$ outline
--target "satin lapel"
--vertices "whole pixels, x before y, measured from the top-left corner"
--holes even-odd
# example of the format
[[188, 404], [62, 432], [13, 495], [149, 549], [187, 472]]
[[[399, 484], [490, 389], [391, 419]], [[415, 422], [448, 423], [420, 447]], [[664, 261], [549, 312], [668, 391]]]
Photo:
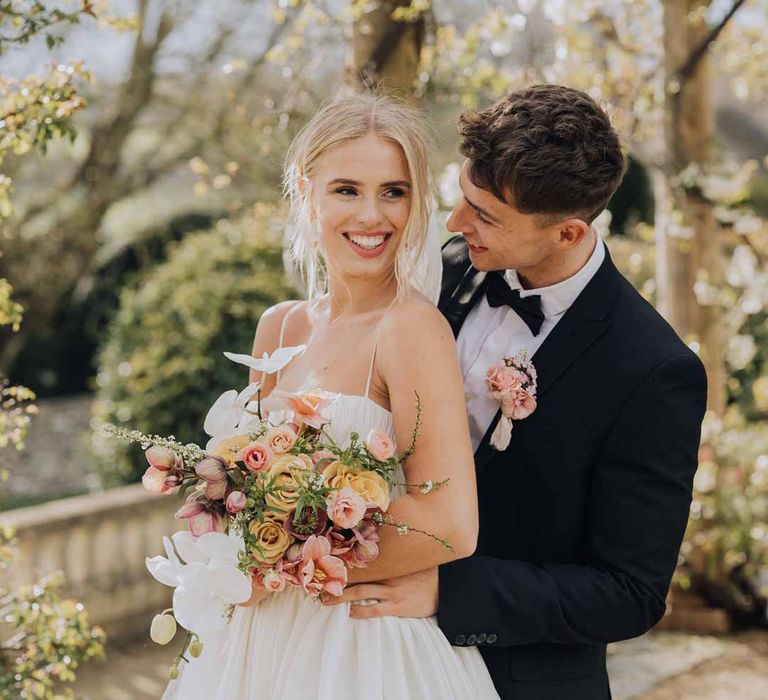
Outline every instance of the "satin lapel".
[[[537, 402], [541, 402], [548, 391], [569, 366], [604, 334], [611, 325], [611, 310], [617, 294], [620, 277], [606, 250], [606, 259], [590, 282], [531, 358], [538, 374]], [[490, 444], [490, 438], [502, 414], [498, 411], [474, 455], [478, 473], [498, 452]]]
[[486, 273], [478, 271], [469, 263], [468, 268], [453, 292], [440, 306], [441, 311], [448, 321], [453, 331], [454, 337], [457, 338], [460, 330], [469, 313], [484, 290], [486, 277]]

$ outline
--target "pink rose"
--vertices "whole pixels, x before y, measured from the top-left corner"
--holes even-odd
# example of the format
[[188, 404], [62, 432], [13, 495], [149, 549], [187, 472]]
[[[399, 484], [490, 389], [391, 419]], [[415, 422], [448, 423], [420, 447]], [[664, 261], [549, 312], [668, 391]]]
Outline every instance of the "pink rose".
[[499, 364], [489, 369], [486, 376], [486, 384], [494, 399], [501, 400], [502, 396], [522, 386], [526, 379], [525, 375], [518, 370], [503, 364]]
[[245, 507], [247, 499], [245, 494], [240, 491], [232, 491], [228, 496], [226, 500], [226, 510], [230, 513], [235, 514], [243, 510]]
[[271, 569], [264, 574], [263, 581], [263, 587], [270, 592], [280, 592], [286, 587], [286, 579], [273, 569]]
[[344, 487], [338, 491], [334, 492], [326, 501], [328, 515], [335, 525], [345, 529], [352, 529], [358, 525], [366, 512], [366, 503], [354, 490], [349, 487]]
[[316, 452], [311, 455], [312, 462], [316, 465], [322, 460], [336, 460], [336, 455], [328, 449], [324, 449]]
[[526, 391], [522, 389], [517, 390], [505, 395], [501, 400], [501, 411], [504, 416], [515, 420], [524, 419], [533, 413], [536, 408], [536, 400]]
[[298, 435], [288, 426], [284, 425], [268, 430], [264, 439], [271, 450], [276, 454], [285, 454], [289, 452], [295, 444]]
[[393, 457], [395, 453], [395, 447], [390, 437], [381, 431], [373, 429], [367, 435], [365, 445], [366, 449], [373, 458], [380, 461], [386, 461]]
[[303, 565], [301, 569], [302, 584], [305, 591], [311, 595], [319, 595], [323, 590], [335, 596], [341, 596], [347, 581], [347, 570], [343, 561], [339, 558], [331, 555], [331, 545], [327, 537], [312, 535], [304, 544], [302, 548], [302, 559]]
[[269, 469], [274, 459], [274, 455], [273, 451], [268, 445], [258, 442], [254, 442], [246, 446], [239, 451], [236, 456], [236, 460], [242, 460], [245, 466], [249, 471], [254, 472], [265, 471]]

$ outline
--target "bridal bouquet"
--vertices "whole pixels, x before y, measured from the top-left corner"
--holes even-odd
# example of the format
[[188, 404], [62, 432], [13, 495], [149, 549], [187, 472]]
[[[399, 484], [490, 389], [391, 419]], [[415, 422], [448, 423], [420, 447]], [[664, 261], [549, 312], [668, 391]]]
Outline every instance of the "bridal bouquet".
[[[262, 402], [259, 382], [239, 392], [230, 389], [219, 397], [206, 415], [204, 430], [211, 437], [205, 447], [109, 426], [105, 429], [119, 437], [142, 444], [149, 465], [141, 481], [152, 493], [167, 494], [179, 490], [188, 497], [175, 516], [187, 522], [189, 531], [176, 533], [171, 540], [163, 538], [167, 556], [147, 559], [148, 570], [162, 583], [175, 587], [172, 617], [167, 610], [153, 621], [152, 638], [166, 644], [175, 634], [177, 621], [192, 633], [186, 642], [192, 656], [199, 652], [199, 635], [224, 626], [233, 605], [249, 600], [253, 584], [275, 593], [289, 586], [299, 587], [315, 599], [324, 591], [339, 597], [347, 582], [347, 568], [366, 566], [378, 556], [379, 527], [395, 526], [400, 534], [419, 531], [451, 549], [449, 541], [393, 520], [387, 513], [398, 466], [413, 452], [420, 427], [421, 407], [417, 400], [417, 418], [409, 447], [398, 455], [389, 436], [373, 429], [364, 438], [352, 432], [342, 448], [325, 431], [329, 421], [325, 412], [338, 396], [320, 391], [294, 394], [276, 390]], [[228, 358], [264, 373], [278, 372], [304, 347], [284, 348], [262, 358], [225, 353]], [[411, 485], [426, 494], [446, 483], [428, 481]]]

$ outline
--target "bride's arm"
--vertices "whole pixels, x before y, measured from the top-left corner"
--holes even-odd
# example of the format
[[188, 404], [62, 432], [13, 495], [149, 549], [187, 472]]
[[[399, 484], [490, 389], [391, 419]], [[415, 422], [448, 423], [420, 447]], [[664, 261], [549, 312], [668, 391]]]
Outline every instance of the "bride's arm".
[[365, 568], [350, 570], [349, 583], [379, 580], [411, 573], [471, 555], [475, 551], [478, 529], [478, 514], [474, 463], [468, 428], [462, 378], [455, 342], [448, 323], [434, 306], [425, 301], [409, 300], [392, 309], [381, 323], [377, 355], [378, 378], [385, 383], [389, 394], [398, 446], [401, 451], [410, 443], [416, 420], [416, 392], [421, 401], [422, 425], [414, 452], [404, 464], [406, 481], [412, 484], [449, 479], [447, 487], [422, 495], [417, 488], [409, 488], [407, 494], [393, 501], [388, 511], [394, 520], [450, 540], [454, 552], [426, 536], [413, 532], [401, 537], [392, 526], [381, 526], [380, 556]]

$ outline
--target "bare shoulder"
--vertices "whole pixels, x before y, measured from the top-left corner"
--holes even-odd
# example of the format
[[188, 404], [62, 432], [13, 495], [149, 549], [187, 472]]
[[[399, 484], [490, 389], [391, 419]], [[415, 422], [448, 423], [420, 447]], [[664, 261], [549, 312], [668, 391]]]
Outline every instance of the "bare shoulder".
[[399, 353], [415, 348], [433, 349], [440, 347], [451, 349], [456, 347], [450, 326], [444, 316], [430, 300], [414, 291], [406, 298], [395, 303], [387, 312], [382, 320], [379, 345], [386, 346], [390, 352]]
[[296, 300], [290, 300], [278, 303], [268, 308], [261, 316], [258, 323], [255, 334], [253, 348], [253, 354], [257, 354], [260, 356], [265, 352], [271, 353], [278, 347], [279, 343], [280, 330], [286, 315], [303, 302]]

